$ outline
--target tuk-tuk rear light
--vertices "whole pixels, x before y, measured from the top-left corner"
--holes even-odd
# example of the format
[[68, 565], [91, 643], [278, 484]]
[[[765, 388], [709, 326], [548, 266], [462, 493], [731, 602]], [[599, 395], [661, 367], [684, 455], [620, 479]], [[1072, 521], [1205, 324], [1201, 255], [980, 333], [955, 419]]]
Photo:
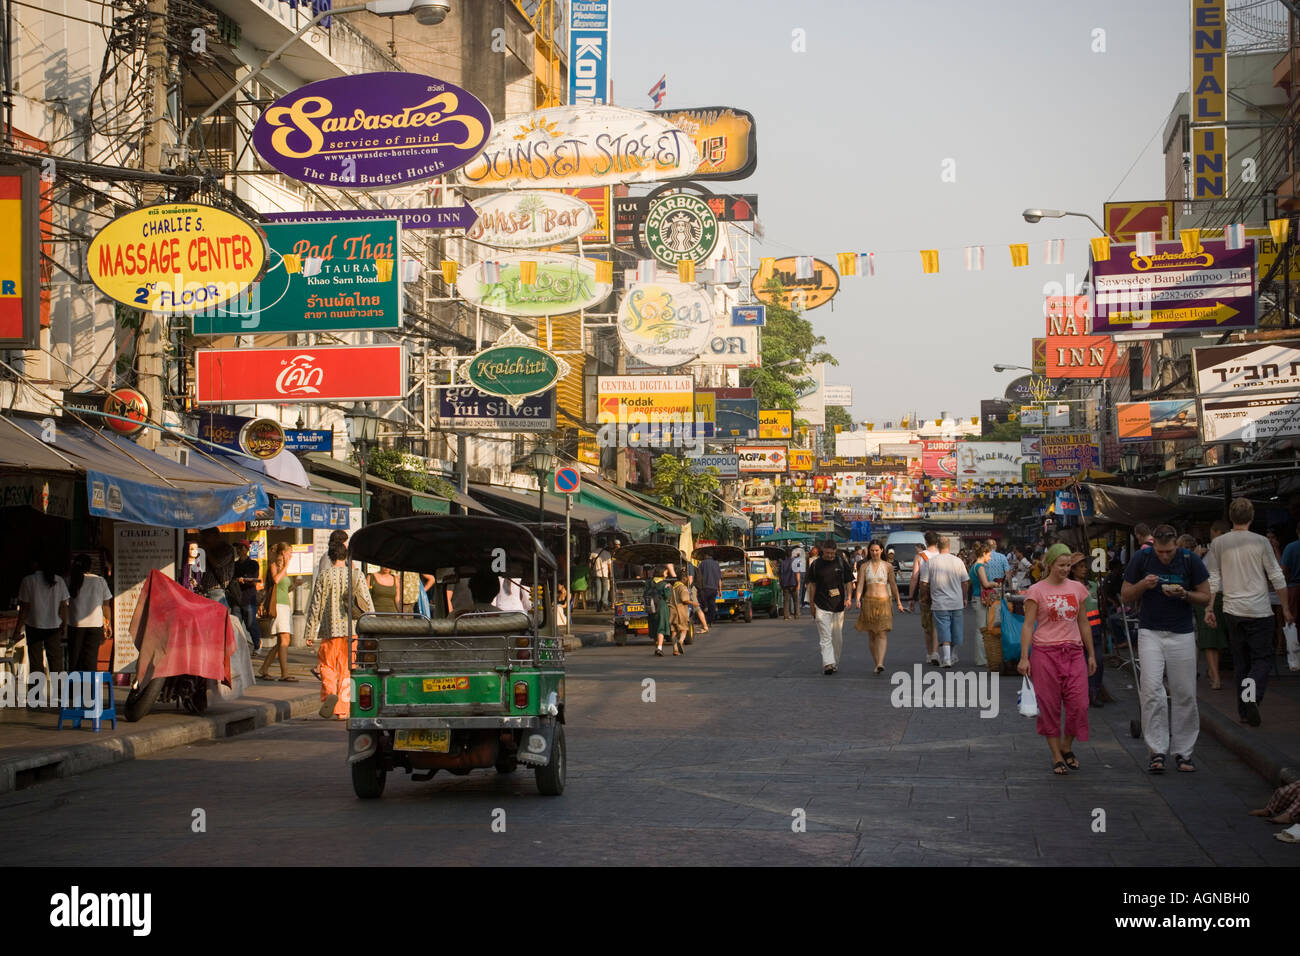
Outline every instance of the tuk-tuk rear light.
[[373, 708], [374, 702], [374, 686], [370, 683], [361, 683], [358, 687], [358, 704], [361, 710], [369, 710]]
[[377, 651], [378, 647], [378, 639], [359, 639], [359, 645], [360, 649], [366, 651]]
[[518, 709], [523, 709], [527, 708], [529, 701], [529, 684], [525, 681], [516, 681], [513, 686], [514, 706]]
[[527, 637], [520, 637], [515, 639], [515, 647], [518, 649], [526, 649], [530, 647], [531, 642], [531, 638]]

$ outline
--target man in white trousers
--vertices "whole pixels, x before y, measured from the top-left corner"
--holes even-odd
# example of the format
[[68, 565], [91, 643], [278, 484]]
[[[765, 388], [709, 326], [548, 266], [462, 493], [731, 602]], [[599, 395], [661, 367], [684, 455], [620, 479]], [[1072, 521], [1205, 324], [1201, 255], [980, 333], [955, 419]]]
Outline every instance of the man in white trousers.
[[[1140, 692], [1144, 738], [1150, 752], [1148, 772], [1163, 773], [1169, 752], [1173, 753], [1177, 770], [1190, 773], [1196, 769], [1191, 758], [1200, 727], [1196, 688], [1196, 658], [1195, 627], [1192, 605], [1208, 606], [1212, 599], [1209, 572], [1198, 556], [1176, 546], [1177, 532], [1167, 524], [1155, 528], [1153, 547], [1137, 551], [1125, 570], [1121, 599], [1126, 604], [1139, 604], [1139, 628]], [[1164, 682], [1167, 677], [1169, 700], [1166, 704]]]
[[829, 676], [837, 671], [842, 649], [842, 632], [845, 609], [854, 606], [852, 600], [854, 577], [853, 570], [846, 559], [838, 553], [833, 539], [822, 544], [818, 558], [809, 565], [807, 580], [810, 606], [818, 632], [824, 673]]

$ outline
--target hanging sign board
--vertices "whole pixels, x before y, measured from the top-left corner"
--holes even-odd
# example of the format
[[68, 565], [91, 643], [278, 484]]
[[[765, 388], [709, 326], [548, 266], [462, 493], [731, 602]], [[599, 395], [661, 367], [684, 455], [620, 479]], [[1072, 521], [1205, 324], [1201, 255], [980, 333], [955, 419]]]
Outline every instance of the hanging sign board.
[[144, 207], [114, 219], [93, 237], [86, 257], [89, 277], [99, 290], [113, 300], [139, 310], [172, 314], [213, 308], [242, 294], [261, 274], [267, 254], [262, 234], [256, 227], [232, 213], [206, 205], [168, 203]]
[[735, 180], [746, 178], [754, 172], [757, 160], [756, 141], [756, 128], [753, 115], [743, 110], [726, 107], [708, 107], [653, 111], [655, 115], [663, 117], [686, 132], [692, 139], [699, 154], [699, 165], [686, 177], [692, 179]]
[[1095, 289], [1091, 332], [1095, 334], [1146, 332], [1170, 333], [1206, 329], [1220, 331], [1256, 326], [1254, 240], [1246, 239], [1243, 249], [1229, 250], [1224, 240], [1201, 240], [1197, 251], [1186, 253], [1181, 242], [1157, 242], [1152, 256], [1138, 256], [1135, 245], [1112, 244], [1110, 259], [1092, 262]]
[[618, 334], [624, 349], [630, 357], [655, 367], [675, 367], [692, 361], [702, 354], [711, 339], [715, 321], [712, 298], [697, 286], [673, 281], [658, 281], [651, 283], [634, 283], [628, 289], [619, 308], [618, 321]]
[[764, 303], [774, 304], [775, 296], [765, 287], [774, 276], [783, 288], [785, 303], [794, 309], [809, 310], [824, 305], [834, 297], [839, 287], [839, 277], [834, 267], [819, 259], [813, 259], [811, 275], [807, 278], [797, 278], [796, 257], [785, 257], [766, 264], [755, 272], [752, 282], [753, 295]]
[[437, 390], [440, 427], [456, 431], [536, 432], [553, 430], [555, 426], [555, 394], [554, 389], [523, 398], [513, 406], [504, 398], [469, 387], [451, 387]]
[[27, 349], [38, 348], [40, 341], [41, 302], [40, 281], [41, 224], [39, 215], [40, 201], [37, 169], [25, 166], [0, 166], [0, 348]]
[[257, 153], [271, 166], [295, 180], [345, 189], [381, 189], [424, 181], [456, 170], [481, 153], [492, 131], [492, 118], [486, 106], [467, 91], [435, 77], [407, 72], [376, 72], [330, 78], [305, 85], [280, 98], [262, 114], [254, 128], [252, 140]]
[[516, 188], [525, 186], [564, 187], [598, 186], [662, 180], [690, 175], [699, 165], [700, 157], [688, 134], [662, 117], [640, 111], [606, 105], [548, 107], [506, 120], [497, 126], [483, 151], [456, 174], [460, 185]]
[[[609, 296], [613, 284], [597, 281], [595, 263], [591, 260], [554, 253], [527, 253], [498, 257], [494, 260], [477, 262], [463, 271], [457, 281], [457, 292], [471, 304], [504, 315], [527, 317], [558, 315], [574, 312], [597, 305]], [[528, 262], [535, 263], [535, 275], [529, 283], [524, 282]], [[493, 265], [497, 274], [491, 274]]]
[[1196, 390], [1199, 396], [1225, 396], [1300, 389], [1300, 340], [1289, 340], [1215, 346], [1193, 350]]
[[504, 398], [511, 408], [518, 408], [524, 398], [550, 390], [556, 382], [569, 374], [570, 367], [568, 362], [536, 346], [530, 338], [512, 326], [491, 345], [460, 366], [460, 377], [467, 383], [487, 394]]
[[1198, 437], [1196, 403], [1194, 399], [1179, 399], [1174, 400], [1128, 403], [1117, 403], [1117, 420], [1118, 442], [1131, 443], [1164, 440], [1194, 439]]
[[783, 445], [736, 445], [740, 473], [756, 472], [769, 473], [773, 472], [782, 473], [787, 472], [788, 460], [787, 447]]
[[198, 404], [245, 404], [258, 403], [295, 404], [404, 398], [406, 391], [406, 364], [402, 345], [334, 346], [301, 348], [195, 349], [195, 399]]
[[1203, 442], [1265, 442], [1274, 439], [1300, 435], [1300, 392], [1293, 391], [1240, 396], [1233, 398], [1207, 398], [1201, 400], [1201, 433]]
[[523, 249], [559, 245], [584, 236], [597, 224], [596, 212], [585, 200], [556, 191], [523, 190], [495, 194], [475, 200], [472, 204], [478, 219], [466, 234], [466, 239], [503, 249]]
[[719, 231], [717, 218], [706, 202], [700, 197], [685, 193], [676, 193], [653, 200], [643, 226], [643, 241], [645, 246], [659, 262], [675, 268], [678, 261], [685, 259], [701, 264], [705, 262], [716, 246]]

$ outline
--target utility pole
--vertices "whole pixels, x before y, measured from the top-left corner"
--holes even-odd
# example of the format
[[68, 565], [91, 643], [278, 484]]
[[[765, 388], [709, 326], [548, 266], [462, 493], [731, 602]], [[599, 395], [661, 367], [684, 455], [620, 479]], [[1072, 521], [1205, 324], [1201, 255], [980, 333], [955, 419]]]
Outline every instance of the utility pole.
[[[173, 139], [168, 117], [168, 80], [172, 72], [169, 67], [165, 38], [169, 19], [169, 0], [149, 0], [148, 6], [150, 21], [146, 50], [147, 80], [150, 86], [149, 113], [142, 151], [142, 170], [156, 172], [161, 171], [164, 145]], [[160, 313], [144, 313], [140, 332], [137, 362], [138, 388], [147, 401], [149, 418], [159, 424], [164, 424], [164, 386], [166, 379], [164, 365], [165, 317]], [[141, 188], [145, 203], [153, 203], [161, 198], [164, 187], [160, 184], [147, 183]], [[158, 432], [147, 428], [139, 441], [149, 447], [157, 447]]]

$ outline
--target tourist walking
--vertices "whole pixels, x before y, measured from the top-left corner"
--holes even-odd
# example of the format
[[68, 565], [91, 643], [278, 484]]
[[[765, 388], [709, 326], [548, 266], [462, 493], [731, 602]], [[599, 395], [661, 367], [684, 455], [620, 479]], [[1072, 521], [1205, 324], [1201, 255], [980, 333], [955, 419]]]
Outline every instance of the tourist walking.
[[1076, 552], [1070, 556], [1073, 562], [1070, 568], [1069, 578], [1081, 584], [1088, 589], [1088, 597], [1084, 604], [1085, 615], [1092, 635], [1094, 648], [1096, 652], [1097, 669], [1088, 677], [1089, 705], [1097, 707], [1104, 706], [1103, 692], [1104, 654], [1100, 652], [1102, 636], [1102, 626], [1097, 582], [1090, 579], [1090, 569], [1088, 560], [1080, 553]]
[[[1017, 672], [1032, 680], [1038, 707], [1037, 732], [1046, 738], [1053, 760], [1052, 771], [1060, 776], [1079, 768], [1080, 764], [1072, 749], [1075, 740], [1089, 740], [1087, 679], [1096, 669], [1095, 651], [1084, 609], [1088, 593], [1085, 586], [1068, 578], [1069, 570], [1081, 555], [1058, 543], [1049, 548], [1044, 557], [1048, 577], [1031, 585], [1025, 596], [1025, 612], [1021, 635], [1022, 653]], [[1061, 722], [1061, 709], [1065, 710], [1064, 729]]]
[[[938, 555], [938, 534], [933, 531], [925, 531], [924, 538], [927, 548], [917, 551], [914, 557], [909, 587], [909, 605], [912, 611], [916, 609], [918, 596], [920, 593], [921, 622], [926, 648], [926, 663], [940, 664], [932, 607], [929, 592], [920, 592], [920, 572], [929, 561]], [[897, 560], [892, 549], [886, 553], [886, 560], [897, 565]]]
[[803, 575], [795, 569], [795, 560], [793, 554], [788, 554], [781, 562], [779, 570], [779, 577], [782, 594], [782, 619], [798, 619], [801, 602], [800, 593]]
[[595, 582], [595, 605], [598, 612], [609, 609], [612, 605], [611, 577], [613, 559], [609, 549], [602, 546], [597, 553], [593, 563], [593, 570]]
[[[1275, 620], [1269, 598], [1269, 584], [1281, 597], [1286, 598], [1286, 579], [1267, 539], [1248, 530], [1254, 518], [1254, 507], [1248, 499], [1236, 498], [1230, 503], [1228, 516], [1233, 528], [1211, 542], [1206, 558], [1210, 592], [1223, 594], [1223, 611], [1231, 644], [1239, 718], [1253, 727], [1262, 724], [1261, 708], [1273, 662]], [[1288, 623], [1294, 620], [1290, 606], [1284, 600], [1282, 608], [1284, 618]], [[1219, 618], [1211, 609], [1205, 616], [1206, 623], [1213, 628]]]
[[1191, 606], [1207, 606], [1211, 600], [1209, 573], [1199, 558], [1177, 545], [1177, 532], [1167, 524], [1154, 528], [1152, 548], [1139, 550], [1126, 567], [1120, 600], [1138, 606], [1138, 642], [1143, 735], [1149, 751], [1149, 772], [1162, 773], [1171, 751], [1178, 771], [1195, 771], [1191, 756], [1199, 731], [1199, 715], [1195, 684], [1196, 672], [1195, 622]]
[[807, 575], [808, 596], [812, 614], [818, 633], [824, 674], [829, 675], [837, 672], [842, 650], [842, 630], [845, 610], [852, 607], [853, 570], [845, 556], [839, 554], [834, 540], [827, 540], [820, 546], [818, 558], [810, 564]]
[[706, 621], [710, 625], [716, 622], [716, 601], [721, 585], [721, 567], [711, 554], [707, 554], [705, 558], [699, 563], [697, 578], [698, 584], [699, 602], [703, 608]]
[[235, 583], [239, 584], [241, 601], [238, 613], [247, 630], [254, 652], [260, 649], [261, 637], [257, 611], [260, 600], [259, 588], [260, 570], [259, 563], [251, 557], [249, 540], [238, 540], [235, 545], [237, 558], [233, 571]]
[[319, 712], [322, 718], [347, 719], [350, 709], [350, 652], [349, 643], [352, 633], [354, 603], [362, 613], [375, 610], [366, 582], [358, 569], [353, 569], [350, 576], [347, 561], [347, 547], [332, 543], [326, 552], [331, 565], [314, 580], [304, 633], [310, 635], [316, 634], [323, 621], [329, 635], [321, 640], [317, 649], [322, 701]]
[[667, 580], [667, 565], [656, 566], [651, 578], [647, 582], [643, 591], [643, 602], [648, 618], [648, 622], [655, 644], [655, 656], [664, 656], [663, 641], [671, 632], [672, 625], [671, 590], [671, 582]]
[[901, 614], [903, 609], [894, 569], [889, 563], [883, 560], [882, 545], [873, 541], [868, 547], [868, 557], [859, 568], [855, 598], [861, 611], [855, 625], [857, 630], [868, 633], [870, 650], [877, 675], [883, 672], [889, 632], [892, 628], [891, 598]]
[[112, 638], [112, 594], [104, 578], [90, 573], [91, 561], [89, 554], [78, 554], [73, 558], [70, 578], [68, 582], [69, 602], [69, 640], [67, 666], [71, 671], [98, 671], [98, 658], [101, 644]]
[[938, 663], [940, 667], [950, 667], [959, 662], [959, 651], [963, 638], [963, 611], [970, 589], [969, 571], [959, 557], [950, 553], [950, 540], [945, 536], [939, 535], [936, 542], [938, 553], [924, 563], [919, 572], [919, 584], [924, 598], [928, 596], [934, 622], [935, 638], [938, 644]]
[[[292, 609], [290, 601], [291, 578], [287, 575], [292, 547], [285, 542], [279, 542], [272, 547], [265, 580], [262, 616], [271, 619], [271, 644], [256, 676], [264, 680], [269, 679], [268, 671], [273, 658], [278, 656], [281, 673], [280, 682], [296, 682], [297, 678], [288, 675], [288, 649], [292, 635]], [[304, 630], [310, 645], [313, 631]]]

